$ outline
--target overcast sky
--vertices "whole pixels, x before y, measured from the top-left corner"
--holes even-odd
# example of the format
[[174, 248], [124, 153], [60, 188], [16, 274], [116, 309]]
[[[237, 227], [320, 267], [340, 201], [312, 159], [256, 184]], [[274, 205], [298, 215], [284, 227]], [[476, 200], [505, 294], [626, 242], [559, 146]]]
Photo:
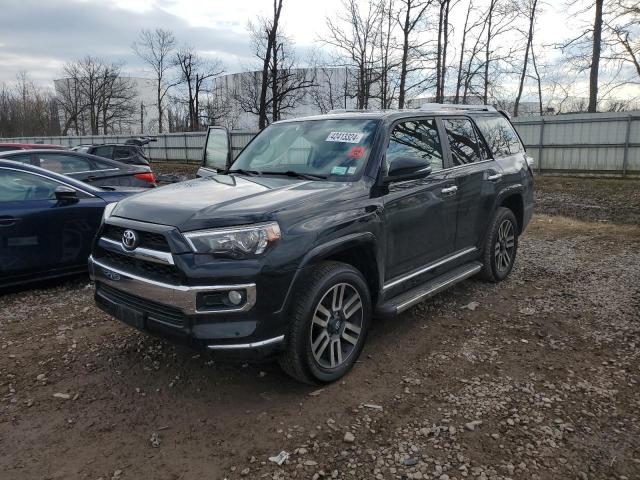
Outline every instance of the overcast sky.
[[[131, 50], [131, 45], [141, 29], [161, 27], [174, 31], [179, 43], [191, 45], [203, 52], [217, 56], [222, 60], [227, 72], [235, 72], [255, 64], [250, 51], [246, 24], [261, 14], [267, 14], [272, 2], [266, 0], [0, 0], [0, 82], [13, 80], [19, 72], [26, 71], [37, 83], [50, 85], [53, 79], [60, 76], [63, 63], [89, 54], [125, 63], [125, 71], [134, 75], [143, 75], [142, 66]], [[284, 0], [283, 15], [283, 29], [295, 42], [299, 49], [311, 48], [326, 33], [325, 18], [340, 9], [341, 0]], [[538, 25], [538, 37], [548, 44], [567, 38], [577, 27], [573, 18], [570, 23], [562, 11], [563, 0], [548, 1]], [[467, 0], [461, 0], [452, 13], [452, 23], [456, 24], [466, 11]]]

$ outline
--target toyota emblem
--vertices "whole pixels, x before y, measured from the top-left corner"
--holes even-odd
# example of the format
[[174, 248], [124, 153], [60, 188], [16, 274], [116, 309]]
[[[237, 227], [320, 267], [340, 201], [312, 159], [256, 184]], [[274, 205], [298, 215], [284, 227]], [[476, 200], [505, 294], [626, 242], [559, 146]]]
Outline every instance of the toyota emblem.
[[128, 229], [123, 232], [121, 242], [123, 246], [127, 249], [131, 250], [136, 248], [138, 244], [139, 240], [137, 235], [135, 231]]

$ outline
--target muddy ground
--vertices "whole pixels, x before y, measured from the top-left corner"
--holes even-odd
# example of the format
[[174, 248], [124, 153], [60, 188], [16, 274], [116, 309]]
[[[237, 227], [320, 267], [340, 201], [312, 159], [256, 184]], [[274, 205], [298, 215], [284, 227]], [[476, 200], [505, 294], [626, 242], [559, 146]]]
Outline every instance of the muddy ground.
[[[360, 361], [344, 380], [320, 389], [294, 383], [274, 365], [223, 365], [205, 355], [181, 349], [139, 333], [109, 318], [94, 307], [86, 277], [6, 294], [0, 298], [0, 479], [220, 479], [224, 478], [495, 479], [640, 479], [640, 227], [623, 214], [630, 200], [638, 203], [639, 182], [612, 183], [611, 191], [629, 190], [615, 197], [601, 193], [599, 181], [544, 179], [538, 182], [538, 214], [521, 240], [517, 266], [508, 280], [496, 286], [471, 279], [394, 320], [375, 322]], [[267, 459], [285, 450], [291, 455], [281, 467]], [[580, 208], [602, 197], [604, 209]], [[563, 205], [569, 197], [576, 206]]]

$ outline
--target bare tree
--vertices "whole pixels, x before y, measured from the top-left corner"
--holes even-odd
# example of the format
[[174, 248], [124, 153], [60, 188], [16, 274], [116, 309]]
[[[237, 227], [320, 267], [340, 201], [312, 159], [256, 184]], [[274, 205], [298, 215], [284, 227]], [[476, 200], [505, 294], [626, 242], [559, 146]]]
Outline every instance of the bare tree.
[[449, 40], [449, 14], [451, 6], [450, 0], [439, 0], [439, 15], [436, 61], [436, 102], [443, 102], [447, 68], [446, 64], [447, 60], [447, 51]]
[[74, 123], [76, 131], [85, 131], [86, 126], [91, 134], [98, 135], [101, 129], [103, 133], [126, 130], [133, 121], [132, 116], [136, 108], [134, 103], [137, 93], [134, 83], [121, 75], [121, 64], [108, 63], [101, 59], [95, 57], [87, 56], [80, 60], [67, 63], [63, 68], [64, 78], [56, 82], [59, 104], [64, 115], [68, 115], [65, 119], [64, 132]]
[[4, 83], [0, 85], [0, 137], [48, 135], [60, 135], [60, 126], [56, 101], [52, 93], [46, 88], [37, 87], [26, 72], [20, 72], [15, 81], [8, 84]]
[[156, 104], [158, 115], [158, 132], [163, 134], [163, 119], [164, 113], [163, 102], [169, 90], [175, 83], [167, 82], [167, 74], [175, 65], [174, 51], [176, 46], [175, 36], [171, 31], [160, 28], [152, 30], [141, 30], [138, 41], [133, 43], [132, 48], [136, 55], [142, 59], [152, 71], [155, 77], [156, 85]]
[[280, 17], [282, 10], [283, 0], [273, 0], [273, 13], [271, 18], [260, 18], [256, 24], [249, 23], [249, 29], [251, 33], [252, 43], [255, 54], [260, 60], [262, 64], [261, 67], [260, 85], [257, 110], [258, 120], [258, 126], [261, 130], [266, 127], [268, 123], [268, 91], [270, 84], [273, 89], [273, 76], [269, 74], [271, 69], [275, 68], [277, 70], [277, 58], [278, 42], [278, 33]]
[[200, 103], [201, 96], [207, 92], [207, 84], [211, 83], [214, 78], [225, 72], [222, 63], [217, 59], [206, 59], [200, 56], [194, 48], [186, 46], [178, 50], [175, 56], [175, 63], [180, 71], [180, 79], [178, 84], [183, 86], [185, 95], [183, 101], [187, 106], [189, 122], [188, 127], [188, 131], [198, 131], [200, 128], [200, 116], [201, 112]]
[[592, 52], [592, 57], [589, 78], [589, 99], [588, 112], [597, 112], [598, 92], [598, 79], [601, 49], [602, 36], [603, 14], [603, 8], [604, 0], [595, 0], [595, 10], [593, 31]]
[[529, 21], [528, 32], [526, 38], [526, 45], [522, 70], [519, 83], [518, 92], [514, 104], [513, 115], [517, 117], [518, 116], [519, 106], [522, 95], [527, 74], [527, 68], [529, 59], [529, 55], [532, 48], [538, 0], [524, 0], [524, 3], [519, 6], [522, 14], [526, 15]]
[[375, 60], [376, 46], [376, 40], [379, 36], [381, 10], [379, 4], [370, 1], [363, 10], [357, 0], [342, 0], [342, 6], [337, 17], [327, 17], [328, 36], [321, 40], [327, 45], [332, 47], [342, 55], [342, 66], [352, 69], [355, 73], [355, 91], [351, 93], [356, 100], [356, 106], [359, 110], [368, 108], [372, 87], [378, 78], [373, 68]]
[[400, 71], [398, 97], [398, 107], [403, 109], [405, 105], [407, 92], [411, 90], [411, 86], [408, 85], [408, 78], [412, 72], [422, 68], [422, 66], [416, 66], [415, 62], [423, 56], [424, 41], [416, 39], [416, 36], [424, 31], [426, 15], [434, 0], [400, 0], [401, 7], [397, 17], [397, 21], [401, 31], [402, 42], [401, 49]]
[[315, 66], [314, 69], [317, 72], [316, 85], [310, 88], [308, 93], [311, 103], [323, 114], [331, 110], [343, 108], [347, 108], [348, 88], [348, 69], [344, 67], [333, 67]]
[[[240, 79], [240, 83], [233, 96], [244, 112], [258, 115], [259, 125], [262, 118], [265, 126], [274, 121], [278, 121], [288, 112], [296, 107], [316, 85], [315, 70], [311, 69], [298, 68], [293, 46], [281, 32], [276, 38], [270, 58], [265, 80], [264, 71], [257, 71], [250, 75], [243, 75]], [[265, 84], [269, 87], [263, 98], [261, 89]], [[263, 51], [260, 56], [265, 56]], [[266, 47], [266, 42], [262, 44]]]

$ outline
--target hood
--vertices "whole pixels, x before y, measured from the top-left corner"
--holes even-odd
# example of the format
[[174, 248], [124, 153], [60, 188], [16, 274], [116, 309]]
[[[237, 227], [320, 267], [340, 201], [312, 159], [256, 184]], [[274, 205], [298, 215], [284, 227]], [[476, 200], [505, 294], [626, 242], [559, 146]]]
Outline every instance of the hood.
[[233, 175], [215, 175], [152, 189], [140, 194], [122, 200], [114, 210], [112, 215], [139, 221], [174, 226], [183, 231], [259, 222], [273, 219], [275, 213], [285, 210], [298, 210], [306, 205], [310, 208], [318, 208], [318, 203], [336, 199], [349, 189], [350, 183], [299, 180], [294, 178], [270, 177], [248, 177]]

